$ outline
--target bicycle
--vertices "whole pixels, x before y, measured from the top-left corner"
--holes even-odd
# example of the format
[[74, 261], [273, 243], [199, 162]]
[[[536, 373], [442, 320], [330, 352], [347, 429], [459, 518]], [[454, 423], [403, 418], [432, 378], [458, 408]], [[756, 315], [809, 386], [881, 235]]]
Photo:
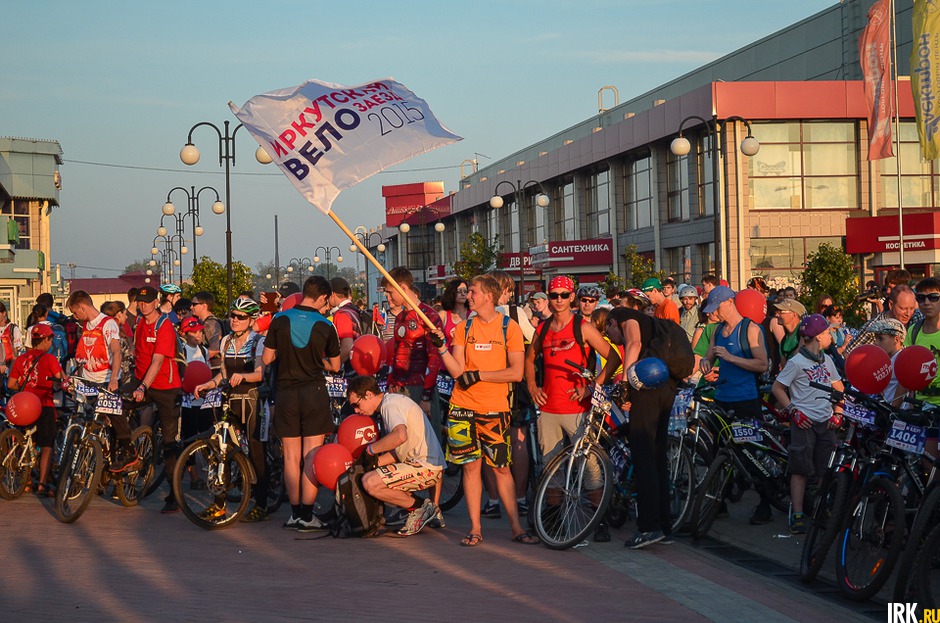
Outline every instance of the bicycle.
[[[153, 446], [151, 430], [147, 427], [138, 427], [132, 431], [130, 441], [139, 457], [134, 467], [118, 473], [111, 473], [107, 468], [115, 442], [113, 430], [108, 416], [122, 414], [123, 400], [131, 400], [86, 384], [79, 379], [73, 379], [70, 384], [70, 391], [82, 408], [82, 416], [69, 427], [78, 433], [71, 437], [75, 439], [75, 445], [62, 469], [55, 497], [56, 518], [63, 523], [74, 523], [85, 512], [93, 496], [113, 483], [115, 494], [121, 504], [127, 507], [137, 505], [152, 476], [152, 458]], [[67, 430], [66, 439], [71, 438]]]
[[21, 496], [25, 491], [30, 480], [33, 469], [39, 465], [39, 451], [35, 444], [33, 437], [37, 429], [34, 424], [27, 427], [18, 427], [4, 419], [5, 430], [0, 433], [0, 497], [7, 500], [12, 500]]
[[[231, 388], [227, 380], [223, 380], [218, 388], [205, 395], [202, 409], [212, 409], [217, 415], [212, 430], [199, 434], [181, 453], [172, 475], [174, 495], [179, 506], [186, 517], [196, 525], [207, 530], [220, 529], [237, 523], [247, 509], [251, 495], [251, 487], [256, 481], [255, 472], [249, 459], [248, 438], [241, 428], [240, 420], [230, 408], [229, 400]], [[183, 489], [182, 482], [192, 465], [207, 488], [203, 489]]]
[[[581, 421], [570, 445], [560, 452], [545, 466], [538, 484], [534, 505], [536, 530], [542, 542], [551, 549], [567, 549], [579, 543], [604, 519], [613, 490], [613, 469], [610, 458], [601, 443], [603, 423], [613, 406], [601, 390], [592, 393], [592, 408]], [[590, 372], [572, 361], [564, 362], [585, 374], [593, 376]]]

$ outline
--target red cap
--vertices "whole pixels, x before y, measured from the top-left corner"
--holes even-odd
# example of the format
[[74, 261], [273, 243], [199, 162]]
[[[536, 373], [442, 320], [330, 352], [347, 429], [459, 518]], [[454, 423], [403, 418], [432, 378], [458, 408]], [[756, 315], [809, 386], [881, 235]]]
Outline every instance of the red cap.
[[181, 322], [180, 329], [180, 333], [194, 332], [204, 330], [204, 324], [196, 317], [192, 316], [185, 319]]
[[564, 289], [570, 292], [575, 292], [574, 282], [569, 276], [560, 275], [553, 278], [550, 282], [549, 287], [549, 291], [556, 289]]
[[52, 327], [48, 324], [43, 323], [39, 323], [34, 325], [30, 328], [30, 334], [33, 339], [40, 339], [53, 336], [53, 331]]

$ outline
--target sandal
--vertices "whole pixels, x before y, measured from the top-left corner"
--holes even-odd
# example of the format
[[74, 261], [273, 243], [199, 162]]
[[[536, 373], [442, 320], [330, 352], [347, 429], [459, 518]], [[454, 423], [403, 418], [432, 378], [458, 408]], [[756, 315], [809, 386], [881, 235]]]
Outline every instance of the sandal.
[[540, 544], [540, 539], [529, 531], [518, 534], [512, 538], [512, 541], [516, 543], [528, 545], [535, 545]]
[[474, 547], [480, 544], [483, 540], [482, 535], [475, 533], [468, 533], [460, 542], [461, 546], [468, 547]]
[[37, 496], [42, 497], [48, 497], [50, 498], [55, 497], [55, 493], [51, 486], [45, 484], [41, 484], [37, 486], [36, 491]]

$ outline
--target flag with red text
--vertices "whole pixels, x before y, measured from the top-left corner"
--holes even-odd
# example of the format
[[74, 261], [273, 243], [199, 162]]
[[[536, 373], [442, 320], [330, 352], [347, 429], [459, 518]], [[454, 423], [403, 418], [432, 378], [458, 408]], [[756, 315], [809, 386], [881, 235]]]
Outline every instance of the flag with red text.
[[340, 192], [389, 167], [415, 156], [462, 139], [443, 126], [436, 118], [425, 101], [391, 78], [352, 87], [311, 80], [299, 86], [270, 92], [252, 97], [240, 110], [230, 102], [231, 110], [273, 159], [299, 192], [315, 207], [326, 214]]
[[864, 89], [868, 108], [869, 160], [876, 160], [893, 156], [892, 131], [892, 117], [894, 113], [894, 85], [891, 74], [891, 51], [890, 42], [891, 0], [877, 0], [868, 11], [868, 24], [864, 30], [859, 42], [860, 60], [864, 81]]

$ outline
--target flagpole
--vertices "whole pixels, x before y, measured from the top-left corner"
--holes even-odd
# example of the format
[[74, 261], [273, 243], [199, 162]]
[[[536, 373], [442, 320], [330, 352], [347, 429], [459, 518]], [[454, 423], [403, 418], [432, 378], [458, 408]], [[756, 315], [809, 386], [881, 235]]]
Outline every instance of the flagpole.
[[342, 221], [332, 209], [328, 213], [331, 218], [349, 238], [356, 246], [379, 271], [387, 281], [401, 295], [408, 306], [417, 313], [424, 323], [431, 329], [437, 329], [437, 327], [412, 300], [413, 294], [405, 292], [400, 285], [395, 281], [381, 264], [376, 259], [363, 244], [360, 240]]
[[897, 26], [895, 0], [889, 0], [890, 16], [892, 27], [893, 77], [894, 83], [895, 129], [894, 133], [897, 175], [898, 215], [899, 237], [899, 268], [905, 270], [904, 249], [903, 205], [901, 173], [900, 120], [898, 77], [897, 38]]

